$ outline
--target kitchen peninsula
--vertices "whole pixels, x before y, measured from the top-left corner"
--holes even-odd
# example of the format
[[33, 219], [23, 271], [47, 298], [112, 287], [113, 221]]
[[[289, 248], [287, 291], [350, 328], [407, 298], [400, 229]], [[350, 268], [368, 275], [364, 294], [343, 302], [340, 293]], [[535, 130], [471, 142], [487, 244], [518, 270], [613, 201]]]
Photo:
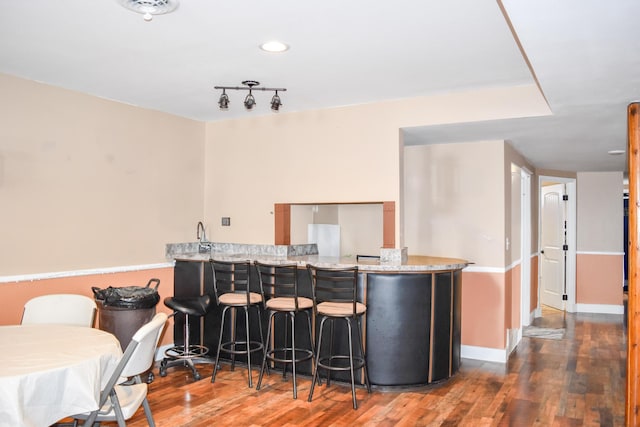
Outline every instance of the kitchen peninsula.
[[[174, 291], [176, 296], [193, 296], [212, 291], [212, 275], [207, 261], [211, 258], [226, 261], [259, 261], [267, 263], [296, 263], [300, 268], [298, 282], [302, 295], [311, 296], [311, 284], [305, 268], [307, 264], [328, 268], [348, 267], [357, 265], [359, 269], [358, 292], [367, 308], [363, 329], [371, 385], [388, 388], [423, 386], [447, 379], [456, 373], [460, 367], [461, 309], [461, 272], [470, 262], [461, 259], [421, 256], [407, 256], [405, 249], [381, 249], [380, 259], [368, 257], [357, 260], [351, 257], [337, 258], [318, 256], [315, 244], [297, 245], [256, 245], [209, 242], [205, 244], [195, 243], [167, 244], [166, 257], [175, 260]], [[201, 325], [194, 324], [192, 334], [201, 335], [210, 352], [215, 352], [217, 345], [217, 329], [221, 312], [213, 306]], [[183, 325], [176, 321], [174, 332], [176, 343], [181, 344]], [[311, 373], [310, 363], [302, 369], [303, 373]], [[306, 342], [303, 334], [297, 341]], [[258, 286], [257, 275], [253, 286]]]

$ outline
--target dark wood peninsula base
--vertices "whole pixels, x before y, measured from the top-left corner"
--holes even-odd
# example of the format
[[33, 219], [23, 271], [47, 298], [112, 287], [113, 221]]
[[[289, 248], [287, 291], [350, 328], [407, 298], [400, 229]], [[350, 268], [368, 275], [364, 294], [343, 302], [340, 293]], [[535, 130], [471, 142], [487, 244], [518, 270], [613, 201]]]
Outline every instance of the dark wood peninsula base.
[[[409, 257], [408, 261], [397, 265], [365, 263], [359, 265], [359, 295], [368, 308], [362, 328], [371, 384], [383, 388], [409, 388], [429, 385], [449, 378], [458, 372], [460, 365], [461, 327], [461, 271], [468, 263], [463, 260], [429, 257]], [[205, 292], [213, 293], [212, 275], [207, 256], [198, 254], [176, 257], [174, 276], [175, 296], [196, 296]], [[315, 256], [297, 256], [276, 260], [257, 256], [219, 256], [214, 258], [228, 260], [232, 258], [237, 260], [258, 259], [264, 262], [297, 262], [299, 266], [299, 287], [303, 295], [311, 296], [311, 283], [304, 265], [308, 263], [327, 266], [354, 265], [341, 260], [328, 265], [324, 258], [321, 264]], [[191, 336], [200, 336], [212, 355], [216, 352], [221, 311], [215, 304], [199, 325], [196, 321], [192, 325]], [[302, 317], [300, 325], [296, 325], [296, 344], [304, 346], [310, 345]], [[174, 323], [174, 335], [176, 344], [183, 344], [183, 323], [179, 317]], [[252, 339], [259, 339], [259, 333], [266, 334], [267, 320], [265, 315], [262, 320], [263, 332], [256, 327], [251, 331]], [[299, 367], [299, 373], [311, 375], [311, 364], [308, 360]], [[244, 330], [244, 319], [239, 319], [238, 333]], [[259, 290], [257, 276], [252, 276], [252, 284]], [[337, 328], [335, 334], [346, 334], [346, 330]], [[261, 361], [261, 360], [251, 360], [257, 367]], [[344, 377], [337, 376], [338, 380], [349, 378], [347, 373]], [[275, 335], [275, 341], [283, 339]], [[251, 320], [252, 326], [259, 323]]]

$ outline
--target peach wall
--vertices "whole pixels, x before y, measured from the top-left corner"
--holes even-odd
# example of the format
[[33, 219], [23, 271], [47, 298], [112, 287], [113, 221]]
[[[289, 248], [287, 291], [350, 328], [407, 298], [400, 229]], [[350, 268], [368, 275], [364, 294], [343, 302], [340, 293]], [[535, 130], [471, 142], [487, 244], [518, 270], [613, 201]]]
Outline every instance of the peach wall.
[[576, 300], [577, 303], [590, 304], [623, 305], [623, 294], [622, 290], [623, 282], [623, 254], [588, 254], [580, 253], [577, 255], [576, 278], [577, 291]]
[[[160, 280], [158, 290], [160, 297], [160, 301], [156, 307], [156, 311], [162, 311], [171, 315], [171, 311], [161, 302], [165, 297], [173, 295], [173, 267], [156, 269], [104, 274], [96, 274], [28, 281], [0, 283], [0, 325], [20, 324], [24, 303], [35, 296], [57, 293], [69, 293], [85, 295], [94, 298], [91, 288], [95, 286], [102, 289], [111, 286], [117, 287], [128, 286], [146, 286], [150, 278], [156, 278]], [[161, 344], [168, 344], [173, 342], [173, 332], [172, 321], [171, 318], [165, 332]]]
[[506, 329], [516, 329], [521, 327], [521, 301], [522, 290], [521, 269], [521, 265], [517, 264], [505, 274], [510, 277], [511, 295], [510, 303], [511, 307], [510, 313], [510, 317], [506, 318]]
[[6, 276], [149, 264], [164, 262], [165, 243], [195, 240], [197, 223], [203, 213], [204, 160], [202, 156], [205, 137], [205, 124], [198, 122], [0, 74], [0, 237], [0, 276]]
[[502, 349], [506, 348], [505, 319], [506, 306], [505, 301], [505, 273], [488, 273], [463, 271], [462, 278], [462, 336], [461, 340], [463, 345]]

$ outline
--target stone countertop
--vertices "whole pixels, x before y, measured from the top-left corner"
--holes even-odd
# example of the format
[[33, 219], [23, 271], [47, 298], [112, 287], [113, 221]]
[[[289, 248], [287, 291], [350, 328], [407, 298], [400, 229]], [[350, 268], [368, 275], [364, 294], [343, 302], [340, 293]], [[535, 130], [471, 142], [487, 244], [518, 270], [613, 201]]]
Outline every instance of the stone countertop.
[[323, 257], [316, 255], [299, 255], [293, 256], [271, 255], [262, 255], [235, 253], [213, 252], [211, 253], [187, 253], [173, 256], [176, 261], [207, 261], [211, 258], [223, 261], [260, 261], [266, 263], [295, 263], [300, 267], [304, 267], [308, 264], [326, 268], [340, 268], [358, 266], [359, 270], [365, 272], [423, 272], [457, 270], [464, 268], [471, 263], [461, 259], [426, 256], [409, 256], [405, 261], [387, 261], [381, 262], [377, 260], [367, 259], [357, 261], [352, 257]]

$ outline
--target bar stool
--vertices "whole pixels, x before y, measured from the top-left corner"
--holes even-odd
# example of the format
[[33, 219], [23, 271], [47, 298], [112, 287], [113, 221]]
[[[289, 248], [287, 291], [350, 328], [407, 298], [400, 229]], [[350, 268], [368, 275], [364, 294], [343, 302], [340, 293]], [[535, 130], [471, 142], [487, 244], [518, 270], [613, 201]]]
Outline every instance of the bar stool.
[[174, 346], [168, 349], [164, 352], [165, 356], [160, 364], [159, 373], [161, 377], [165, 377], [167, 368], [178, 365], [182, 365], [190, 368], [193, 374], [194, 380], [198, 381], [201, 377], [195, 366], [196, 363], [211, 363], [211, 359], [203, 358], [209, 351], [207, 347], [199, 344], [191, 344], [190, 337], [190, 317], [202, 317], [207, 313], [211, 300], [210, 296], [206, 294], [198, 297], [168, 297], [164, 299], [164, 304], [173, 310], [173, 317], [179, 314], [184, 315], [184, 326], [183, 330], [184, 338], [183, 345]]
[[[297, 265], [292, 263], [286, 264], [268, 264], [254, 261], [264, 296], [264, 309], [268, 311], [268, 326], [266, 338], [267, 342], [256, 390], [260, 390], [264, 372], [268, 362], [283, 364], [283, 379], [286, 378], [287, 366], [292, 365], [293, 385], [293, 398], [297, 399], [297, 384], [296, 380], [297, 364], [306, 360], [312, 359], [314, 354], [311, 321], [311, 314], [313, 307], [313, 299], [299, 296], [297, 276]], [[296, 334], [295, 323], [298, 314], [305, 314], [307, 322], [309, 343], [309, 349], [296, 347]], [[284, 336], [283, 341], [277, 341], [275, 335], [272, 337], [278, 315], [284, 316], [285, 324], [282, 332]], [[286, 321], [290, 321], [290, 327], [286, 326]], [[288, 335], [289, 331], [291, 339], [289, 344]]]
[[[357, 301], [357, 290], [358, 268], [321, 268], [308, 264], [307, 269], [309, 273], [313, 290], [315, 312], [320, 320], [317, 346], [316, 363], [308, 399], [311, 403], [319, 368], [327, 370], [327, 386], [330, 385], [331, 371], [349, 371], [350, 374], [353, 408], [357, 409], [355, 386], [355, 369], [362, 369], [367, 392], [371, 392], [367, 369], [366, 356], [363, 345], [360, 321], [362, 316], [366, 313], [366, 305]], [[338, 354], [334, 352], [334, 324], [336, 320], [344, 320], [347, 328], [348, 342], [348, 354]], [[323, 337], [325, 325], [328, 320], [330, 325], [330, 338], [328, 354], [322, 355]], [[359, 355], [354, 356], [353, 328], [357, 330]]]
[[[250, 288], [250, 261], [238, 262], [229, 262], [210, 259], [210, 264], [213, 274], [213, 282], [217, 305], [223, 307], [219, 335], [219, 340], [211, 382], [214, 383], [219, 365], [220, 351], [231, 354], [231, 371], [235, 366], [236, 355], [246, 355], [248, 372], [248, 386], [253, 387], [251, 369], [251, 353], [262, 351], [264, 347], [262, 332], [260, 305], [263, 300], [262, 290], [253, 293]], [[251, 340], [249, 310], [254, 308], [258, 318], [259, 328], [259, 341]], [[238, 312], [239, 308], [244, 312], [245, 334], [244, 338], [237, 338], [238, 326]], [[223, 342], [223, 338], [225, 330], [225, 319], [228, 312], [231, 318], [230, 332], [231, 336], [229, 341]]]

